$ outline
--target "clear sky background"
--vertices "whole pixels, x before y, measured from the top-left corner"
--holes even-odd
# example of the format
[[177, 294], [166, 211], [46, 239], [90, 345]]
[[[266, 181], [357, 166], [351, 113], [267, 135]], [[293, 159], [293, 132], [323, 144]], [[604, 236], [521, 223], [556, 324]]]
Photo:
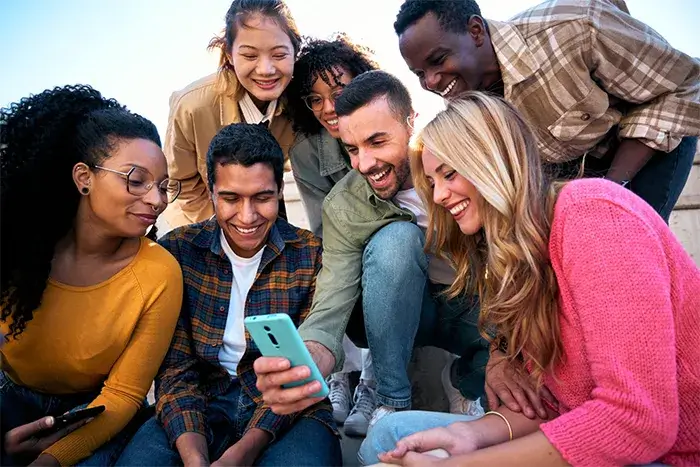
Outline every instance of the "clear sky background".
[[[219, 57], [206, 51], [207, 42], [222, 29], [224, 16], [231, 0], [0, 0], [0, 106], [4, 106], [26, 95], [59, 85], [78, 83], [91, 85], [108, 97], [112, 97], [155, 122], [163, 138], [168, 116], [168, 99], [171, 93], [198, 78], [215, 71]], [[409, 72], [399, 53], [393, 23], [403, 0], [287, 0], [302, 34], [325, 38], [337, 31], [347, 32], [354, 40], [373, 48], [382, 68], [397, 75], [409, 86], [418, 112], [426, 119], [443, 105], [439, 98], [420, 89], [417, 79]], [[695, 57], [700, 57], [700, 0], [626, 0], [632, 15], [649, 24], [675, 47]], [[480, 4], [485, 18], [503, 20], [539, 2], [535, 0], [482, 0]]]

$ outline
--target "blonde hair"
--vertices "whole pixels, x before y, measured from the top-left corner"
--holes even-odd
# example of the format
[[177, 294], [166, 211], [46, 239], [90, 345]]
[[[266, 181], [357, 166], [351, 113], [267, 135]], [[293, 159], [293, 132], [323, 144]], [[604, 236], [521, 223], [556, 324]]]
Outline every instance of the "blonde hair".
[[[479, 293], [481, 303], [479, 324], [482, 334], [491, 339], [505, 340], [507, 358], [512, 361], [521, 358], [527, 363], [535, 380], [541, 384], [543, 374], [552, 370], [555, 364], [563, 358], [557, 309], [558, 288], [554, 272], [549, 261], [548, 242], [553, 207], [560, 185], [549, 183], [543, 173], [534, 135], [519, 113], [509, 104], [497, 97], [473, 91], [452, 102], [429, 123], [417, 137], [417, 150], [411, 156], [411, 166], [416, 188], [426, 204], [429, 216], [429, 224], [426, 244], [431, 245], [441, 254], [445, 252], [455, 267], [457, 278], [447, 292], [451, 298], [465, 292]], [[448, 210], [433, 201], [432, 188], [426, 177], [422, 166], [421, 153], [425, 148], [473, 184], [483, 198], [477, 206], [484, 227], [478, 235], [464, 236]]]

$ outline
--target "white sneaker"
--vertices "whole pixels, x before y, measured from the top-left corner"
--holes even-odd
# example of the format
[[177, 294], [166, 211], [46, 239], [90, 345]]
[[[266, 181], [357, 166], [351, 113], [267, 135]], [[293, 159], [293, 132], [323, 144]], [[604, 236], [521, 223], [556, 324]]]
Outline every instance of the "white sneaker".
[[333, 410], [333, 417], [336, 423], [342, 425], [346, 420], [350, 412], [350, 401], [351, 397], [347, 373], [333, 373], [328, 380], [330, 389], [329, 396]]
[[374, 389], [368, 386], [361, 380], [355, 391], [354, 400], [354, 407], [345, 421], [344, 430], [345, 434], [349, 436], [366, 436], [370, 422], [376, 407], [376, 393]]
[[480, 398], [475, 401], [464, 398], [458, 389], [455, 388], [452, 384], [450, 376], [452, 364], [458, 357], [451, 354], [441, 374], [441, 380], [444, 391], [448, 399], [450, 413], [455, 414], [476, 416], [480, 416], [484, 415], [484, 410], [480, 403]]
[[373, 413], [370, 421], [368, 430], [371, 430], [374, 425], [380, 420], [386, 416], [396, 412], [398, 410], [392, 407], [386, 406], [379, 406]]

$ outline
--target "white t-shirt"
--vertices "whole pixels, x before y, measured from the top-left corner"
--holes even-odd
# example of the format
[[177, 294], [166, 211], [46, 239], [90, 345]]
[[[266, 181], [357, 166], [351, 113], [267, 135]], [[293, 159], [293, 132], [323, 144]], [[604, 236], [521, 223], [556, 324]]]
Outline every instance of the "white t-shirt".
[[[428, 217], [424, 206], [419, 196], [413, 187], [411, 189], [399, 191], [393, 199], [396, 205], [413, 213], [416, 218], [417, 225], [426, 232], [428, 224]], [[446, 259], [437, 259], [433, 254], [428, 254], [429, 260], [428, 275], [431, 282], [439, 284], [451, 285], [456, 277], [455, 271]]]
[[264, 247], [251, 258], [243, 258], [235, 254], [227, 241], [223, 232], [221, 232], [220, 241], [223, 250], [231, 262], [232, 278], [231, 294], [228, 313], [223, 338], [223, 343], [218, 356], [220, 364], [232, 375], [236, 375], [237, 366], [246, 349], [245, 331], [244, 327], [245, 307], [248, 293], [255, 280], [264, 251]]

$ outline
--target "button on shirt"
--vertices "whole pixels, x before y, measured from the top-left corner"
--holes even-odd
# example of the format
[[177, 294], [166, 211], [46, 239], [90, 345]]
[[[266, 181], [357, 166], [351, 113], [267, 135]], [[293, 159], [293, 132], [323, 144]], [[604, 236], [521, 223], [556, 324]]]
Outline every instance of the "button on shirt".
[[223, 344], [219, 352], [219, 362], [231, 375], [235, 376], [238, 364], [246, 349], [245, 329], [244, 325], [245, 307], [248, 294], [255, 280], [264, 251], [264, 247], [251, 258], [245, 258], [237, 255], [233, 250], [226, 239], [223, 230], [220, 234], [221, 248], [231, 263], [233, 279], [231, 286], [231, 295], [223, 338]]

